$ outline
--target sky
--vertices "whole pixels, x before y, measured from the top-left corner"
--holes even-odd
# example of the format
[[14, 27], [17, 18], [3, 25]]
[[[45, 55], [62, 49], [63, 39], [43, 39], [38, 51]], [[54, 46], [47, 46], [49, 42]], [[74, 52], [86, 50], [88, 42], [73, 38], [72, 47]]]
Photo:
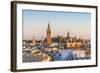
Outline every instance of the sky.
[[28, 10], [23, 10], [22, 16], [23, 24], [23, 39], [26, 40], [33, 39], [33, 37], [36, 39], [41, 39], [46, 37], [46, 33], [48, 25], [49, 22], [50, 24], [51, 32], [51, 36], [54, 37], [58, 36], [56, 35], [61, 35], [65, 37], [67, 36], [67, 32], [70, 32], [70, 34], [72, 37], [77, 36], [75, 37], [86, 39], [90, 39], [91, 37], [91, 15], [90, 13], [76, 12], [69, 12], [53, 11], [44, 11]]

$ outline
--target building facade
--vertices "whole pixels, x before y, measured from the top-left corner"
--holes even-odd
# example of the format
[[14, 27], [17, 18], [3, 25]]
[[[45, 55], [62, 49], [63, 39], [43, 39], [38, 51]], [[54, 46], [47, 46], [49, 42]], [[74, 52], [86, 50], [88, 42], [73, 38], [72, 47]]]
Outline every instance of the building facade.
[[69, 32], [67, 33], [66, 42], [66, 47], [69, 48], [78, 49], [79, 50], [82, 46], [82, 39], [77, 39], [75, 35], [75, 37], [71, 37]]

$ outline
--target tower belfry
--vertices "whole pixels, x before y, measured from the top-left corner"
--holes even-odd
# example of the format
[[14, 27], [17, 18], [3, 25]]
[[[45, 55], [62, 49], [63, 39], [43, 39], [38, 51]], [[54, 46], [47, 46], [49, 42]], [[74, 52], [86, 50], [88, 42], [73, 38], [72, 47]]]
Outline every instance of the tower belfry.
[[48, 23], [47, 34], [47, 44], [52, 44], [52, 40], [51, 35], [50, 23]]
[[50, 27], [50, 23], [48, 23], [48, 29], [46, 30], [51, 31]]

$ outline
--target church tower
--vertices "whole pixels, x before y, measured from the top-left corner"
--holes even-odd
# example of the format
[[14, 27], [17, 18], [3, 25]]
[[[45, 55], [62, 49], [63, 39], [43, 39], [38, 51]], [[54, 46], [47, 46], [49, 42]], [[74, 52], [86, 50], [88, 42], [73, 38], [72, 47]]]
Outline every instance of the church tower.
[[47, 34], [47, 44], [52, 44], [52, 40], [51, 35], [50, 23], [48, 23]]
[[65, 38], [70, 39], [71, 38], [70, 35], [69, 31], [67, 34], [67, 37]]

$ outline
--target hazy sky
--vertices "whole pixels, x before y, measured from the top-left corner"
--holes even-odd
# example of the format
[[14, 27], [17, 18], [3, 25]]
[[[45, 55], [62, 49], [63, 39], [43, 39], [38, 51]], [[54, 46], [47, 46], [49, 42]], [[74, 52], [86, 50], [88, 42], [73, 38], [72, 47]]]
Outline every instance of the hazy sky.
[[84, 13], [80, 12], [82, 13], [76, 12], [64, 12], [48, 11], [41, 11], [27, 10], [23, 10], [23, 39], [32, 39], [33, 37], [37, 39], [41, 38], [41, 37], [45, 38], [46, 37], [46, 33], [48, 24], [49, 21], [51, 29], [51, 33], [52, 37], [54, 37], [58, 35], [60, 35], [67, 36], [67, 32], [69, 31], [72, 37], [73, 35], [73, 37], [76, 36], [82, 38], [90, 39], [91, 35], [91, 14], [89, 13]]

